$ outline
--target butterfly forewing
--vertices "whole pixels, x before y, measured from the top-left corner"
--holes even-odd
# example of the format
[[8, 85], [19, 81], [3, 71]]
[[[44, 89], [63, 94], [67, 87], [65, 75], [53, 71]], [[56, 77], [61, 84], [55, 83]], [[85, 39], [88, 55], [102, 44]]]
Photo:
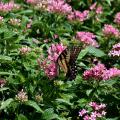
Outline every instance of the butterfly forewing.
[[72, 80], [76, 78], [77, 70], [76, 60], [80, 52], [81, 48], [80, 46], [73, 46], [72, 49], [70, 49], [66, 48], [59, 56], [57, 62], [60, 67], [61, 67], [64, 72], [66, 76], [69, 80]]
[[65, 75], [67, 74], [69, 67], [70, 55], [70, 51], [67, 47], [59, 56], [57, 61], [59, 65], [62, 69], [64, 71]]

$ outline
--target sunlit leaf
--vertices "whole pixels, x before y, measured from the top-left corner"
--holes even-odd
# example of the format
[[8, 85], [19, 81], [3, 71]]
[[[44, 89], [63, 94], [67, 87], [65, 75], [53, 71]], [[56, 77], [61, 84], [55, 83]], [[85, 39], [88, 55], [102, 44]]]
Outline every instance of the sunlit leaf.
[[105, 53], [101, 50], [91, 46], [88, 47], [88, 52], [93, 55], [97, 57], [101, 57], [105, 56]]
[[12, 101], [13, 103], [13, 99], [11, 98], [7, 99], [6, 101], [2, 101], [1, 103], [0, 110], [4, 109], [9, 106]]
[[37, 111], [42, 113], [43, 111], [35, 101], [32, 101], [30, 100], [26, 102], [26, 105], [28, 105], [36, 109]]
[[44, 120], [52, 120], [58, 118], [58, 115], [53, 112], [55, 111], [51, 108], [47, 109], [46, 109], [43, 114], [42, 117]]
[[22, 114], [19, 114], [17, 119], [20, 120], [28, 120], [27, 117]]

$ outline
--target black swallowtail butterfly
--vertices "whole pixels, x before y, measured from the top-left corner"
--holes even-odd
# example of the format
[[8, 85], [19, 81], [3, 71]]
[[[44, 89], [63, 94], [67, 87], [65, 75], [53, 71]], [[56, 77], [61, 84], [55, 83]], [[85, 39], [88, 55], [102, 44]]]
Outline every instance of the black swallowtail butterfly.
[[57, 60], [58, 67], [59, 66], [60, 66], [64, 72], [67, 79], [72, 80], [74, 80], [76, 78], [77, 72], [77, 68], [76, 61], [79, 54], [81, 50], [81, 47], [79, 46], [74, 46], [71, 48], [66, 48], [59, 56]]

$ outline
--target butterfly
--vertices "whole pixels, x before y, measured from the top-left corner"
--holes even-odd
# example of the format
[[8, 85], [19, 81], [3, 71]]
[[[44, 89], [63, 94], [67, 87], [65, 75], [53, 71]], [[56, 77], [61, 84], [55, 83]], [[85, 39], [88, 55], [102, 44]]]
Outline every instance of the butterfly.
[[60, 68], [61, 66], [61, 68], [64, 72], [67, 79], [72, 80], [74, 80], [76, 78], [77, 72], [77, 68], [76, 61], [79, 54], [81, 50], [81, 47], [79, 46], [73, 46], [72, 48], [68, 48], [68, 47], [64, 50], [63, 51], [59, 56], [57, 60], [57, 63]]

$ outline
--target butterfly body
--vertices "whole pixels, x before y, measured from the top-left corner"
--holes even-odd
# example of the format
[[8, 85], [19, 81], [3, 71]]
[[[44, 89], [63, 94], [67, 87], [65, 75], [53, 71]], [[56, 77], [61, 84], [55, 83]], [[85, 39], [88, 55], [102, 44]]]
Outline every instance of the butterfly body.
[[60, 66], [64, 72], [67, 79], [72, 80], [76, 78], [77, 72], [77, 68], [76, 61], [81, 49], [81, 47], [79, 46], [74, 46], [71, 48], [66, 48], [59, 56], [57, 60], [58, 66]]

